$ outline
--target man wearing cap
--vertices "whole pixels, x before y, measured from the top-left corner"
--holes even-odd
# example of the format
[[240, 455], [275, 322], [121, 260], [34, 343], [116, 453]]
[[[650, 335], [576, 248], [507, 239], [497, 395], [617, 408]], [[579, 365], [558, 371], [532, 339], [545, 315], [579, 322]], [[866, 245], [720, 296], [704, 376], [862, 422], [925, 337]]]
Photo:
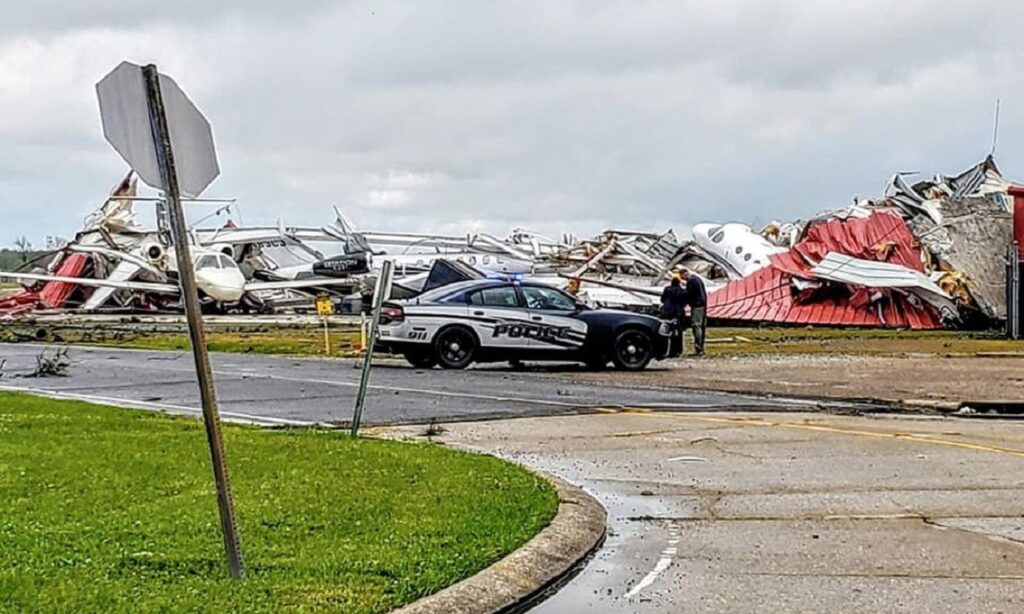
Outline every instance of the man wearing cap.
[[696, 356], [703, 356], [705, 352], [706, 320], [706, 312], [707, 298], [706, 289], [702, 279], [697, 275], [683, 268], [679, 274], [680, 278], [685, 281], [685, 303], [690, 309], [690, 322], [694, 340], [694, 352]]

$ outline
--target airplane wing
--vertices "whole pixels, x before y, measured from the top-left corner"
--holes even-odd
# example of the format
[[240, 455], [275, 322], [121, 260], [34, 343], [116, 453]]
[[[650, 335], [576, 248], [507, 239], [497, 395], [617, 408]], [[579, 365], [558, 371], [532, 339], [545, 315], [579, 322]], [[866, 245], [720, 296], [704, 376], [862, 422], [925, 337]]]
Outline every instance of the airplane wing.
[[[111, 272], [106, 279], [106, 281], [113, 282], [128, 282], [142, 268], [132, 262], [126, 261], [121, 261]], [[83, 306], [84, 310], [89, 311], [94, 310], [106, 302], [119, 289], [109, 286], [108, 287], [98, 288], [89, 298]]]
[[193, 230], [200, 244], [206, 245], [214, 243], [221, 243], [240, 244], [264, 241], [278, 240], [282, 238], [282, 232], [277, 227], [250, 227], [246, 228], [232, 228], [198, 229]]
[[245, 291], [277, 290], [282, 289], [296, 289], [337, 285], [352, 285], [356, 282], [351, 278], [330, 278], [325, 277], [296, 280], [288, 280], [264, 282], [247, 282], [244, 287]]
[[115, 281], [102, 279], [69, 277], [46, 274], [22, 273], [0, 271], [0, 279], [50, 281], [67, 283], [87, 286], [105, 288], [125, 289], [166, 294], [179, 294], [178, 286], [170, 284], [143, 282]]

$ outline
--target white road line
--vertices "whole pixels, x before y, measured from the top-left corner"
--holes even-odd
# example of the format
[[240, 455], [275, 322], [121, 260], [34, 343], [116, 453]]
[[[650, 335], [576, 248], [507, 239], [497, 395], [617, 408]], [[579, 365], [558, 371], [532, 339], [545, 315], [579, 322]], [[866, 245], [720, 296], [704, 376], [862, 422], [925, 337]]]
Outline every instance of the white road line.
[[[201, 414], [203, 410], [199, 408], [163, 403], [158, 403], [106, 396], [63, 392], [29, 387], [0, 385], [0, 391], [20, 392], [58, 399], [67, 399], [141, 409]], [[316, 422], [260, 416], [235, 412], [226, 412], [220, 411], [220, 416], [230, 422], [261, 425], [266, 426], [314, 426]]]
[[[393, 391], [423, 394], [444, 397], [469, 399], [500, 402], [509, 402], [569, 408], [591, 407], [599, 404], [580, 402], [566, 402], [535, 398], [512, 397], [455, 392], [429, 389], [391, 386], [371, 385], [367, 389], [389, 392]], [[215, 375], [234, 377], [240, 377], [244, 379], [272, 379], [302, 383], [320, 384], [350, 388], [355, 388], [359, 386], [359, 382], [350, 382], [313, 378], [291, 377], [254, 372], [250, 369], [243, 371], [220, 369], [213, 369]], [[171, 368], [160, 370], [185, 373], [193, 370]], [[133, 350], [116, 348], [120, 351], [152, 351], [150, 350]]]
[[631, 589], [625, 594], [625, 598], [632, 598], [641, 592], [649, 586], [671, 565], [673, 557], [677, 556], [678, 550], [676, 546], [679, 542], [678, 532], [675, 530], [670, 531], [668, 543], [669, 547], [661, 552], [662, 556], [656, 564], [654, 568]]
[[[486, 395], [474, 393], [464, 393], [421, 388], [401, 387], [385, 385], [369, 385], [369, 390], [394, 391], [423, 394], [445, 397], [471, 399], [504, 402], [512, 402], [563, 407], [567, 408], [590, 407], [595, 404], [589, 403], [556, 401], [547, 399]], [[343, 381], [314, 378], [293, 377], [262, 373], [254, 373], [250, 370], [239, 370], [213, 369], [214, 374], [231, 377], [241, 377], [245, 379], [272, 379], [302, 383], [311, 383], [350, 388], [357, 388], [360, 383]], [[185, 372], [191, 372], [192, 369], [168, 368], [160, 371]]]
[[657, 563], [653, 570], [642, 579], [629, 591], [625, 595], [626, 598], [632, 598], [641, 592], [653, 583], [672, 563], [672, 558], [668, 556], [663, 556]]
[[[373, 385], [369, 385], [369, 390], [395, 391], [416, 394], [423, 394], [443, 397], [530, 404], [566, 408], [587, 408], [599, 406], [614, 407], [624, 405], [612, 403], [569, 402], [538, 398], [490, 395], [419, 388]], [[351, 382], [312, 378], [292, 377], [252, 372], [260, 367], [250, 367], [243, 370], [214, 369], [214, 374], [218, 375], [247, 378], [263, 378], [304, 383], [311, 383], [351, 388], [358, 387], [358, 382]], [[682, 408], [695, 410], [720, 408], [722, 403], [649, 403], [642, 406], [651, 409], [678, 409]], [[82, 346], [74, 346], [84, 350], [91, 350], [97, 353], [106, 352], [140, 352], [159, 353], [159, 351], [127, 348], [117, 348]], [[288, 359], [314, 363], [323, 361], [318, 359], [289, 357]], [[191, 369], [181, 369], [169, 368], [162, 371], [191, 372]]]

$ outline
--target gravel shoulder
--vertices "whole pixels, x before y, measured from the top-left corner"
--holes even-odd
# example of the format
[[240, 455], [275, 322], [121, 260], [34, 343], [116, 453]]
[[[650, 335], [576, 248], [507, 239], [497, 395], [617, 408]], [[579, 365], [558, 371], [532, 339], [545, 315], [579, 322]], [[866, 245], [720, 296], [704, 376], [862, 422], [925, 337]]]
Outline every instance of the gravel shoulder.
[[765, 395], [825, 398], [830, 399], [874, 399], [889, 403], [950, 409], [980, 401], [1024, 402], [1024, 356], [873, 356], [804, 354], [800, 355], [759, 355], [720, 357], [701, 359], [688, 358], [662, 363], [644, 372], [636, 373], [607, 372], [603, 373], [576, 372], [565, 376], [575, 381], [612, 383], [627, 385], [724, 391]]

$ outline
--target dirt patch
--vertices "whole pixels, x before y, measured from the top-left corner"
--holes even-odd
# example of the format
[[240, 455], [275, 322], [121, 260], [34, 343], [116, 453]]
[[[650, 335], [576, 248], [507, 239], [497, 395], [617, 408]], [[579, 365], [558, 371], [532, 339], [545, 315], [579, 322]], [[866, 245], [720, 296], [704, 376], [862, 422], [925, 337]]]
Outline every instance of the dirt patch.
[[741, 356], [669, 361], [642, 373], [578, 373], [571, 376], [574, 380], [610, 382], [629, 385], [719, 390], [763, 395], [859, 399], [874, 399], [910, 405], [952, 407], [964, 402], [985, 400], [1024, 402], [1024, 357], [911, 356], [781, 355], [749, 355]]
[[759, 355], [802, 355], [806, 354], [896, 356], [923, 354], [938, 355], [969, 355], [994, 352], [1024, 352], [1024, 343], [1003, 338], [999, 331], [966, 332], [962, 331], [911, 331], [899, 330], [807, 327], [801, 328], [757, 327], [743, 328], [715, 327], [709, 330], [708, 352], [711, 357]]

